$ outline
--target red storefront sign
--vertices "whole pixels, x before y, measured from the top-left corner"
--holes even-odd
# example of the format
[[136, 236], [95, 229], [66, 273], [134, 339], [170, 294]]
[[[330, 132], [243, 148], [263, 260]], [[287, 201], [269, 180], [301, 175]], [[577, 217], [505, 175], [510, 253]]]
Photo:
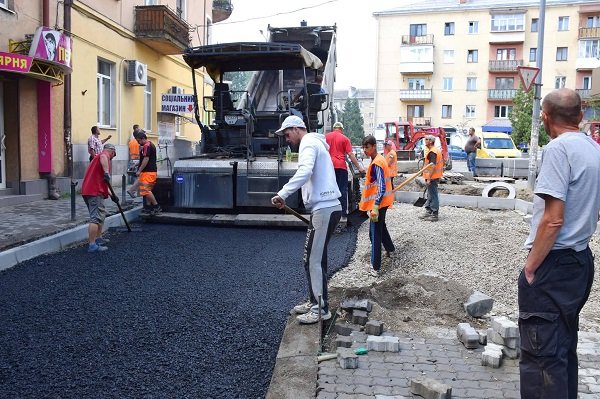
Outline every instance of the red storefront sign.
[[20, 73], [26, 73], [30, 70], [33, 58], [28, 56], [12, 53], [0, 52], [0, 71], [6, 71]]

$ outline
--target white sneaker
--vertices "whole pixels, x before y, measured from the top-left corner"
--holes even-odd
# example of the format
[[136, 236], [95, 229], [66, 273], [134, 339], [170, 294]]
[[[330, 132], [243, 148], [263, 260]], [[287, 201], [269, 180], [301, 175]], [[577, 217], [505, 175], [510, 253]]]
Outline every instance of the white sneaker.
[[369, 272], [369, 273], [371, 276], [376, 278], [379, 277], [379, 271], [377, 271], [373, 269], [372, 268]]
[[[318, 322], [319, 318], [319, 316], [317, 312], [313, 312], [311, 311], [307, 313], [297, 316], [297, 319], [300, 324], [313, 324]], [[331, 314], [329, 311], [325, 314], [321, 314], [321, 318], [323, 321], [328, 320], [331, 318]]]
[[310, 302], [312, 301], [307, 301], [307, 302], [294, 306], [293, 311], [297, 314], [305, 314], [309, 312], [314, 304]]

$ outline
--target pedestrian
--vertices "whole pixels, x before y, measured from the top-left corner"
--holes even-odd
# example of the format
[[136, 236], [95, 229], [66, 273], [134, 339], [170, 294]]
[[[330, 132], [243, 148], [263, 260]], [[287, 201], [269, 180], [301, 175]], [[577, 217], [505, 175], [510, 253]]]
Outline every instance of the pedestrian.
[[342, 211], [339, 199], [340, 193], [336, 183], [334, 168], [329, 153], [329, 148], [323, 135], [318, 133], [308, 133], [305, 125], [301, 118], [293, 115], [287, 117], [283, 122], [281, 127], [276, 133], [284, 136], [288, 144], [294, 147], [299, 145], [298, 168], [296, 172], [277, 194], [271, 200], [272, 204], [281, 209], [285, 207], [285, 200], [292, 194], [301, 188], [303, 201], [306, 208], [311, 210], [311, 214], [305, 242], [303, 260], [308, 282], [309, 300], [305, 303], [295, 306], [293, 311], [298, 314], [297, 319], [301, 324], [309, 324], [316, 323], [319, 319], [319, 298], [321, 302], [321, 320], [327, 320], [331, 318], [328, 301], [327, 250], [330, 239], [341, 217]]
[[438, 221], [439, 203], [438, 185], [440, 180], [443, 175], [444, 162], [441, 150], [435, 146], [435, 136], [431, 135], [427, 135], [424, 140], [425, 144], [425, 166], [432, 164], [433, 166], [426, 169], [423, 175], [427, 188], [427, 199], [424, 205], [426, 211], [420, 217], [421, 219], [431, 221]]
[[107, 142], [113, 135], [109, 135], [104, 139], [99, 139], [100, 133], [99, 129], [96, 125], [91, 128], [91, 135], [88, 140], [87, 146], [88, 146], [89, 161], [91, 162], [95, 156], [101, 153], [103, 149], [103, 144]]
[[600, 128], [596, 128], [594, 132], [593, 132], [591, 136], [594, 141], [598, 144], [600, 145]]
[[139, 165], [140, 155], [140, 146], [137, 140], [138, 133], [140, 130], [139, 125], [135, 124], [133, 126], [132, 138], [128, 142], [129, 153], [128, 174], [128, 181], [131, 186], [127, 192], [132, 198], [135, 198], [139, 187], [139, 182], [135, 175]]
[[394, 195], [391, 185], [391, 178], [389, 168], [387, 162], [384, 157], [377, 152], [377, 142], [374, 136], [370, 135], [363, 139], [362, 145], [365, 155], [371, 159], [371, 163], [367, 169], [365, 182], [365, 186], [359, 206], [360, 211], [366, 211], [370, 219], [369, 234], [372, 245], [369, 272], [371, 276], [378, 277], [381, 266], [381, 247], [383, 246], [388, 256], [396, 250], [386, 225], [386, 210], [392, 206], [394, 199]]
[[476, 176], [476, 159], [477, 149], [480, 148], [481, 143], [481, 139], [475, 134], [475, 130], [472, 126], [469, 130], [469, 135], [464, 147], [464, 149], [467, 154], [467, 167], [469, 172]]
[[83, 180], [81, 193], [89, 211], [90, 219], [88, 227], [88, 252], [100, 252], [108, 249], [105, 245], [109, 240], [102, 238], [103, 226], [106, 214], [104, 200], [110, 196], [114, 203], [118, 202], [118, 198], [109, 193], [108, 185], [111, 179], [111, 161], [116, 155], [116, 150], [114, 145], [110, 144], [106, 144], [100, 154], [92, 159], [86, 170]]
[[346, 155], [349, 157], [354, 166], [358, 169], [360, 173], [365, 173], [364, 167], [360, 164], [352, 150], [352, 145], [349, 138], [343, 134], [343, 123], [337, 122], [333, 124], [333, 130], [324, 136], [329, 148], [329, 152], [334, 168], [337, 185], [341, 195], [340, 200], [342, 211], [341, 222], [346, 224], [348, 211], [348, 171], [346, 161]]
[[531, 230], [525, 244], [529, 254], [518, 280], [519, 326], [521, 341], [520, 380], [521, 399], [576, 399], [578, 388], [578, 365], [577, 350], [579, 314], [589, 296], [594, 276], [594, 258], [587, 244], [597, 228], [600, 209], [600, 147], [594, 144], [592, 139], [579, 131], [578, 126], [583, 117], [580, 97], [574, 90], [563, 88], [549, 93], [543, 100], [541, 117], [545, 130], [552, 140], [545, 147], [539, 173], [535, 186]]
[[398, 168], [397, 163], [398, 162], [397, 158], [397, 154], [395, 145], [391, 139], [387, 139], [384, 144], [384, 154], [390, 173], [390, 178], [392, 189], [394, 188], [394, 177], [396, 177]]
[[149, 207], [141, 212], [153, 215], [160, 213], [162, 210], [157, 201], [152, 191], [157, 181], [157, 175], [156, 148], [152, 142], [148, 140], [145, 132], [142, 130], [137, 133], [137, 140], [140, 146], [140, 164], [136, 173], [138, 180], [140, 196], [144, 197], [146, 205]]

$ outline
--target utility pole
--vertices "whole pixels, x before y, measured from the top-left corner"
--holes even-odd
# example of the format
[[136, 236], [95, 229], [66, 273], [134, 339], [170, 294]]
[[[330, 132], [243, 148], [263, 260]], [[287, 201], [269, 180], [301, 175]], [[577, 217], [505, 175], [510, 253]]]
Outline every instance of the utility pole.
[[531, 133], [529, 155], [528, 188], [533, 190], [535, 186], [537, 167], [537, 154], [539, 135], [541, 90], [543, 55], [545, 16], [545, 12], [546, 0], [540, 0], [540, 8], [538, 24], [538, 38], [536, 64], [537, 68], [539, 68], [539, 72], [536, 79], [534, 90], [534, 98]]

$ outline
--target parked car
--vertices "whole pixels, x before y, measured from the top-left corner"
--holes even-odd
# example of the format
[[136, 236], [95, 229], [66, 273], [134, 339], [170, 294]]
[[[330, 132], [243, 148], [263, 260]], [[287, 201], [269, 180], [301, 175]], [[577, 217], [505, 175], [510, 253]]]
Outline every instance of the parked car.
[[460, 147], [456, 145], [450, 145], [448, 146], [448, 150], [450, 157], [454, 160], [463, 160], [467, 159], [467, 153]]
[[477, 158], [522, 158], [522, 153], [515, 145], [510, 135], [498, 132], [482, 132], [475, 134], [480, 137], [482, 142], [481, 147], [477, 151]]

